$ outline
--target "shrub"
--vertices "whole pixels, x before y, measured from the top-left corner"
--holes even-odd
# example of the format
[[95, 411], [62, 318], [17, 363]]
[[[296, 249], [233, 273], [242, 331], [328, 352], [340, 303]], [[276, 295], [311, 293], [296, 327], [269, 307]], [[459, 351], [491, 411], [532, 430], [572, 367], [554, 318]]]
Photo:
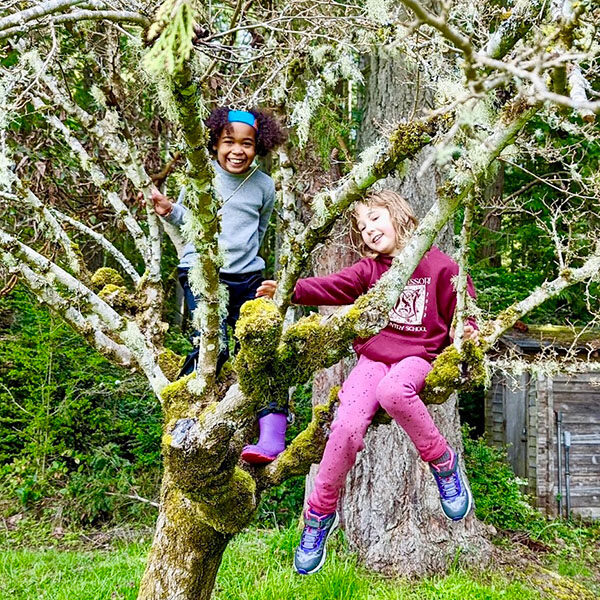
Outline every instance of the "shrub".
[[128, 495], [154, 496], [157, 492], [160, 472], [160, 409], [145, 380], [107, 362], [59, 319], [43, 308], [24, 290], [17, 288], [3, 303], [3, 314], [10, 314], [12, 318], [1, 320], [0, 329], [0, 497], [9, 500], [12, 511], [30, 510], [62, 515], [66, 520], [94, 524], [109, 518], [138, 517], [141, 509], [151, 514], [147, 506], [132, 502]]
[[541, 513], [531, 506], [529, 497], [522, 492], [521, 486], [527, 482], [517, 478], [507, 462], [505, 450], [491, 446], [482, 438], [474, 439], [469, 436], [469, 430], [465, 427], [463, 431], [465, 464], [475, 503], [475, 515], [481, 520], [501, 529], [514, 531], [521, 530], [536, 532], [543, 528], [547, 521]]

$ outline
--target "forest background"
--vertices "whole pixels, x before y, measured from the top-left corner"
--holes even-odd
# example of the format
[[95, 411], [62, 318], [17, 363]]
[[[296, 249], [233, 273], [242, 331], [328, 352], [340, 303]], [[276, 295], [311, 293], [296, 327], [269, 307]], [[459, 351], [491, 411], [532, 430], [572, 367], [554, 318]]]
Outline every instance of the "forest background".
[[[162, 410], [144, 377], [108, 362], [52, 312], [40, 306], [20, 278], [6, 269], [0, 294], [0, 493], [5, 539], [9, 544], [69, 543], [95, 532], [151, 525], [155, 519], [161, 472]], [[135, 255], [131, 242], [112, 221], [94, 177], [84, 178], [72, 151], [49, 128], [44, 111], [29, 94], [36, 78], [12, 77], [32, 46], [55, 71], [75, 102], [91, 113], [117, 113], [127, 124], [146, 170], [175, 197], [184, 174], [184, 162], [176, 154], [180, 144], [176, 131], [160, 107], [161, 88], [139, 70], [140, 55], [150, 52], [131, 40], [136, 17], [148, 28], [155, 10], [146, 9], [121, 20], [53, 24], [37, 32], [28, 45], [4, 35], [2, 103], [4, 108], [2, 149], [16, 175], [52, 209], [76, 215], [92, 230], [99, 231], [124, 255]], [[599, 129], [588, 113], [563, 107], [534, 115], [525, 126], [528, 143], [503, 161], [493, 184], [477, 204], [470, 244], [469, 269], [479, 293], [478, 306], [493, 316], [561, 273], [561, 258], [574, 263], [590, 249], [590, 232], [598, 229]], [[205, 78], [210, 102], [238, 104], [252, 98], [267, 100], [289, 127], [290, 139], [285, 153], [262, 166], [275, 175], [292, 160], [299, 219], [306, 221], [313, 196], [348, 173], [362, 149], [360, 131], [363, 123], [367, 63], [360, 51], [348, 53], [352, 61], [327, 80], [324, 65], [349, 58], [318, 43], [322, 31], [311, 29], [285, 65], [288, 78], [298, 78], [278, 103], [266, 93], [268, 78], [261, 79], [240, 60], [232, 66], [232, 52], [224, 45], [216, 50], [206, 40], [208, 34], [197, 28], [191, 52], [203, 54], [217, 64]], [[520, 531], [530, 546], [553, 549], [559, 538], [572, 559], [573, 542], [584, 556], [594, 530], [582, 527], [580, 538], [569, 525], [550, 524], [525, 504], [518, 483], [502, 463], [499, 454], [473, 438], [483, 434], [482, 389], [461, 396], [461, 417], [472, 429], [465, 433], [472, 484], [478, 496], [478, 517], [503, 532]], [[527, 323], [594, 327], [597, 323], [598, 283], [586, 282], [569, 287], [526, 316]], [[169, 325], [163, 345], [180, 356], [190, 349], [175, 274], [177, 259], [174, 246], [165, 239], [159, 272], [166, 296], [162, 320]], [[292, 527], [302, 506], [303, 478], [295, 478], [264, 495], [256, 527]], [[23, 234], [36, 246], [56, 255], [34, 211], [24, 215], [5, 194], [0, 207], [3, 227]], [[144, 210], [136, 202], [136, 191], [122, 174], [121, 166], [99, 151], [95, 157], [134, 217]], [[270, 276], [278, 270], [285, 207], [280, 205], [263, 250]], [[78, 248], [90, 271], [116, 264], [102, 247], [81, 235]], [[311, 417], [311, 386], [297, 386], [293, 401], [297, 418], [291, 438], [305, 427]], [[397, 35], [394, 22], [359, 11], [362, 26], [383, 43]], [[493, 31], [507, 18], [512, 6], [492, 3], [474, 20]], [[585, 64], [591, 98], [600, 88], [594, 54]], [[92, 135], [58, 106], [56, 111], [89, 147]], [[262, 31], [230, 43], [263, 50]], [[499, 103], [520, 93], [512, 83], [494, 92]], [[465, 211], [461, 207], [454, 217], [454, 234], [459, 237]], [[207, 28], [227, 31], [217, 13]], [[383, 133], [391, 129], [389, 122], [375, 125]], [[172, 169], [169, 179], [160, 173], [167, 164]], [[39, 79], [43, 71], [29, 58]], [[450, 11], [458, 26], [466, 24]]]

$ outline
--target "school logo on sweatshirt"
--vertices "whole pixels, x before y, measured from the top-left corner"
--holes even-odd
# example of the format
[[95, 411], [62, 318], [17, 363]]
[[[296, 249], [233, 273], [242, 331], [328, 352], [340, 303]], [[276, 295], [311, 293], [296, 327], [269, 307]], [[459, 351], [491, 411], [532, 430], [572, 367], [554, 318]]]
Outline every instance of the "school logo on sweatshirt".
[[[396, 305], [390, 312], [390, 324], [395, 325], [422, 325], [426, 310], [428, 297], [427, 290], [427, 285], [432, 281], [429, 276], [424, 278], [418, 278], [409, 280], [402, 293]], [[401, 329], [406, 329], [402, 326]]]

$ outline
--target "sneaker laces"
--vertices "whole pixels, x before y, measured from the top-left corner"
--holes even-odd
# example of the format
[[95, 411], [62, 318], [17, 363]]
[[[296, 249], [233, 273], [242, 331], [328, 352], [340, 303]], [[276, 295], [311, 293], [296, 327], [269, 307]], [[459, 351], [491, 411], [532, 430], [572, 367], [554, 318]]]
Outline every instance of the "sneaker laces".
[[444, 477], [438, 475], [437, 479], [441, 494], [446, 498], [450, 498], [458, 496], [460, 492], [460, 486], [458, 480], [456, 472], [448, 476]]
[[309, 526], [305, 526], [304, 530], [302, 534], [301, 543], [301, 547], [304, 549], [311, 550], [315, 549], [318, 545], [320, 537], [321, 529]]

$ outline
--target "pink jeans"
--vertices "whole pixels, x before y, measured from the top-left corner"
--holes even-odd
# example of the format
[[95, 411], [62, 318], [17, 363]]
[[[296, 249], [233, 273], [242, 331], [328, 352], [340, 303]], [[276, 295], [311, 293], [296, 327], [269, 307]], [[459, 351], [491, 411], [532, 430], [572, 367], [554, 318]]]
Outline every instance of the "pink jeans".
[[338, 394], [340, 403], [325, 449], [308, 503], [310, 508], [322, 514], [335, 512], [339, 495], [348, 473], [355, 461], [357, 453], [364, 448], [364, 436], [377, 410], [381, 406], [407, 433], [424, 461], [429, 462], [441, 457], [449, 446], [437, 428], [419, 395], [424, 386], [425, 379], [432, 365], [420, 357], [410, 357], [391, 365], [370, 360], [362, 355]]

